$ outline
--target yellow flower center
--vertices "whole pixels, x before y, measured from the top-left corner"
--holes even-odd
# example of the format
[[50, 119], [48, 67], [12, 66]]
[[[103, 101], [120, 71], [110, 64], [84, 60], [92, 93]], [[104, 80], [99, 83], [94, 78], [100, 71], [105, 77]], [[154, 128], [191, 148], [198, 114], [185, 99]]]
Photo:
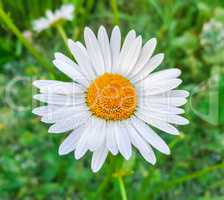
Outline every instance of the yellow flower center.
[[120, 75], [116, 74], [109, 73], [105, 73], [97, 78], [92, 82], [87, 90], [86, 102], [92, 113], [98, 117], [108, 120], [123, 120], [129, 118], [134, 112], [136, 108], [137, 99], [136, 95], [136, 91], [135, 89], [129, 80]]

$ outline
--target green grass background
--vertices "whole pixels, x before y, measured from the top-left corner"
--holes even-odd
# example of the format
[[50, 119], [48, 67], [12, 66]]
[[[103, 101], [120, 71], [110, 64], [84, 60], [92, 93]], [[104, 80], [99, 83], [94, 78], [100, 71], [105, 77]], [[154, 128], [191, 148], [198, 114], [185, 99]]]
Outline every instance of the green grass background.
[[[128, 198], [134, 200], [224, 200], [224, 127], [224, 113], [223, 109], [224, 89], [223, 67], [224, 61], [224, 45], [217, 49], [217, 34], [213, 29], [207, 38], [211, 45], [207, 48], [201, 45], [201, 33], [204, 24], [212, 19], [216, 19], [224, 25], [224, 1], [220, 0], [102, 0], [95, 1], [91, 0], [0, 0], [0, 9], [5, 11], [20, 31], [31, 30], [31, 21], [43, 15], [46, 9], [56, 9], [63, 3], [69, 2], [74, 4], [76, 8], [74, 21], [62, 24], [69, 38], [83, 41], [83, 28], [88, 25], [96, 31], [101, 24], [105, 25], [110, 32], [115, 23], [121, 27], [123, 38], [129, 29], [135, 29], [146, 41], [152, 37], [158, 37], [158, 46], [156, 52], [164, 52], [166, 56], [164, 62], [159, 69], [171, 67], [179, 67], [182, 71], [182, 78], [184, 82], [181, 87], [191, 92], [190, 102], [185, 106], [186, 112], [185, 116], [191, 121], [188, 126], [180, 127], [181, 136], [175, 137], [161, 133], [159, 134], [167, 141], [172, 151], [172, 156], [165, 156], [156, 152], [158, 160], [156, 166], [150, 166], [136, 151], [130, 161], [125, 161], [119, 156], [115, 158], [110, 155], [100, 172], [93, 174], [90, 169], [90, 153], [78, 162], [71, 154], [59, 158], [57, 153], [59, 145], [66, 135], [48, 135], [47, 126], [40, 122], [38, 118], [31, 114], [32, 107], [38, 106], [36, 102], [32, 102], [32, 94], [36, 93], [31, 84], [33, 79], [59, 79], [68, 80], [65, 76], [61, 76], [51, 63], [54, 52], [60, 51], [68, 55], [64, 43], [56, 29], [52, 28], [39, 34], [33, 33], [32, 44], [41, 54], [41, 58], [46, 61], [46, 65], [39, 61], [25, 48], [21, 39], [14, 34], [15, 30], [8, 25], [0, 11], [0, 200], [28, 200], [33, 199], [37, 200], [84, 199], [121, 199], [119, 184], [117, 175], [123, 176]], [[23, 112], [12, 108], [12, 103], [24, 107]], [[11, 88], [10, 93], [11, 103], [7, 97], [7, 88]], [[12, 82], [16, 77], [24, 80]]]

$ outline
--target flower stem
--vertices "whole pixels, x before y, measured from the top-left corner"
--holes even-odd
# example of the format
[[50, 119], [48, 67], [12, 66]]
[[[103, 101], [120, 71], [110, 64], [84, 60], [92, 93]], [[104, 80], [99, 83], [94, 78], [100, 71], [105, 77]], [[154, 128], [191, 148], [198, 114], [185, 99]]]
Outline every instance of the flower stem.
[[117, 0], [111, 0], [110, 3], [114, 16], [114, 24], [119, 24], [120, 20], [120, 16], [117, 4]]
[[62, 25], [58, 23], [56, 26], [57, 30], [59, 34], [63, 40], [65, 44], [65, 45], [67, 49], [67, 41], [68, 39], [66, 34], [62, 26], [60, 26]]
[[125, 187], [122, 176], [118, 176], [119, 185], [122, 198], [122, 200], [127, 200], [127, 196]]
[[63, 40], [68, 54], [72, 57], [73, 57], [73, 56], [70, 51], [68, 47], [68, 43], [67, 45], [68, 41], [68, 38], [65, 31], [64, 30], [61, 24], [59, 22], [57, 25], [56, 23], [56, 28], [59, 34]]
[[0, 19], [6, 26], [19, 40], [27, 49], [35, 58], [41, 65], [51, 72], [53, 72], [53, 68], [52, 70], [51, 65], [48, 60], [45, 59], [37, 49], [33, 47], [31, 43], [27, 40], [16, 26], [11, 19], [5, 12], [2, 8], [1, 6], [0, 9]]

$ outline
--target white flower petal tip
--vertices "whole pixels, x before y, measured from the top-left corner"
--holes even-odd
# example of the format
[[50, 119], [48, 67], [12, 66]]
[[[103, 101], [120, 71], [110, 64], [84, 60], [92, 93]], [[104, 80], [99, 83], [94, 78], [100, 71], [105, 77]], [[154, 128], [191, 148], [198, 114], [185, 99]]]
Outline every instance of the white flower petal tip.
[[74, 153], [75, 159], [78, 160], [80, 159], [86, 154], [87, 150], [86, 148], [84, 149], [85, 148], [78, 150], [76, 149]]
[[190, 96], [190, 92], [189, 92], [185, 90], [181, 91], [183, 92], [183, 97], [186, 98]]
[[154, 37], [150, 39], [153, 44], [155, 44], [156, 47], [157, 42], [157, 38]]
[[154, 154], [153, 150], [150, 149], [146, 151], [140, 151], [141, 154], [146, 161], [153, 165], [155, 165], [157, 161], [156, 158], [155, 154]]
[[156, 60], [159, 64], [157, 65], [159, 65], [163, 62], [165, 55], [164, 53], [161, 53], [157, 54], [157, 59]]
[[40, 94], [37, 94], [33, 96], [33, 99], [38, 100], [40, 100]]
[[153, 165], [153, 166], [157, 164], [155, 163], [158, 161], [155, 160], [150, 163]]
[[84, 37], [86, 35], [90, 35], [88, 34], [93, 35], [91, 34], [95, 35], [90, 27], [86, 26], [84, 29]]
[[190, 123], [188, 119], [185, 118], [184, 117], [181, 125], [188, 125]]
[[76, 160], [78, 160], [82, 158], [84, 156], [85, 152], [81, 152], [80, 150], [78, 151], [79, 150], [75, 150], [74, 155]]
[[60, 146], [58, 150], [58, 154], [61, 156], [68, 154], [64, 149]]
[[[149, 45], [151, 49], [155, 49], [157, 44], [157, 38], [152, 38], [148, 41], [148, 45]], [[146, 42], [146, 44], [147, 44], [147, 43]]]
[[69, 38], [67, 41], [67, 43], [68, 47], [71, 47], [75, 42], [71, 39]]
[[33, 81], [32, 85], [38, 88], [38, 80], [34, 80], [36, 81]]
[[40, 115], [41, 116], [40, 112], [39, 111], [39, 107], [35, 108], [32, 110], [32, 113], [36, 115]]
[[100, 31], [106, 31], [105, 27], [102, 25], [100, 25], [99, 30]]
[[123, 156], [125, 155], [122, 156], [126, 159], [124, 160], [130, 160], [130, 159], [132, 155], [130, 154], [128, 155]]
[[79, 155], [80, 154], [75, 151], [74, 154], [75, 159], [78, 160], [83, 156]]
[[[60, 133], [62, 132], [58, 131], [57, 130], [53, 124], [48, 130], [48, 133], [54, 133], [52, 134]], [[42, 120], [40, 121], [44, 122], [46, 121]]]
[[[170, 68], [163, 70], [156, 70], [162, 62], [164, 58], [164, 53], [153, 55], [157, 42], [157, 38], [152, 38], [144, 44], [142, 37], [136, 34], [135, 30], [130, 30], [122, 41], [121, 37], [121, 32], [119, 27], [115, 26], [109, 34], [104, 26], [100, 26], [96, 34], [87, 26], [84, 30], [84, 38], [85, 44], [71, 39], [67, 39], [67, 45], [71, 53], [74, 58], [70, 58], [59, 52], [55, 52], [53, 63], [57, 69], [69, 77], [71, 81], [67, 82], [52, 80], [35, 80], [32, 85], [39, 89], [39, 94], [34, 95], [33, 98], [48, 105], [41, 106], [33, 109], [32, 113], [39, 116], [41, 121], [50, 125], [48, 132], [54, 134], [70, 132], [58, 148], [58, 155], [65, 155], [73, 152], [75, 159], [80, 159], [89, 151], [92, 153], [91, 168], [94, 173], [98, 172], [102, 167], [107, 158], [108, 152], [114, 155], [120, 154], [126, 160], [131, 159], [132, 153], [133, 146], [145, 160], [154, 166], [157, 161], [154, 150], [158, 150], [162, 154], [170, 155], [171, 151], [169, 147], [161, 137], [156, 133], [156, 129], [172, 135], [179, 135], [180, 133], [176, 127], [177, 125], [188, 125], [190, 121], [180, 115], [184, 113], [184, 109], [179, 107], [187, 103], [187, 97], [191, 94], [184, 90], [176, 89], [182, 82], [180, 76], [182, 71], [177, 68]], [[130, 86], [134, 90], [133, 113], [126, 108], [132, 101], [124, 104], [124, 109], [121, 104], [117, 104], [117, 100], [112, 93], [105, 98], [101, 98], [103, 88], [108, 87], [115, 87], [122, 95], [124, 87]], [[52, 18], [54, 13], [48, 10], [46, 18]], [[99, 95], [101, 101], [96, 101]], [[68, 11], [73, 9], [67, 7]], [[45, 18], [41, 20], [45, 23]], [[70, 15], [67, 19], [71, 19]]]
[[169, 134], [177, 136], [181, 134], [180, 133], [177, 129], [177, 131], [173, 131], [172, 133]]
[[54, 55], [55, 59], [60, 59], [62, 55], [63, 57], [64, 55], [63, 54], [59, 52], [55, 52]]
[[158, 150], [162, 153], [166, 155], [170, 155], [171, 153], [171, 151], [168, 145], [167, 146], [165, 142], [164, 141], [165, 145], [159, 147]]
[[101, 168], [105, 161], [108, 153], [108, 151], [106, 147], [107, 146], [103, 146], [101, 147], [97, 150], [93, 152], [93, 154], [91, 164], [91, 168], [94, 173], [98, 172]]
[[92, 164], [91, 167], [93, 173], [96, 173], [100, 171], [98, 170], [100, 170], [102, 166], [98, 166], [97, 164]]
[[169, 148], [168, 150], [163, 152], [165, 155], [171, 155], [171, 152]]
[[142, 153], [141, 151], [141, 154], [145, 160], [149, 163], [154, 166], [155, 164], [156, 166], [157, 161], [156, 156], [154, 154], [152, 155], [149, 154], [149, 152], [146, 152]]
[[69, 134], [69, 137], [68, 135], [64, 141], [63, 141], [59, 147], [58, 154], [61, 155], [65, 155], [75, 150], [75, 149], [83, 131], [84, 130], [83, 127], [80, 127], [78, 128]]

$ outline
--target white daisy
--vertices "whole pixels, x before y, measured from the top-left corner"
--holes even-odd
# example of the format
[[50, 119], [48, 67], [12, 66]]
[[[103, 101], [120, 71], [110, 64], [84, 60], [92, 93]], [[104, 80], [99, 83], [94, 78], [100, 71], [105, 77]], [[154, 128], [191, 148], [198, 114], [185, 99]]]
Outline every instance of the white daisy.
[[135, 31], [131, 30], [127, 35], [121, 47], [121, 34], [118, 26], [114, 27], [109, 40], [105, 27], [101, 26], [96, 37], [90, 28], [85, 28], [84, 32], [85, 46], [79, 42], [68, 41], [68, 46], [76, 61], [76, 63], [61, 53], [55, 53], [54, 65], [61, 71], [71, 78], [73, 82], [66, 82], [50, 80], [40, 80], [34, 81], [34, 86], [40, 89], [40, 93], [34, 96], [35, 99], [48, 104], [34, 109], [33, 112], [41, 117], [41, 121], [48, 123], [54, 123], [49, 129], [49, 133], [58, 133], [72, 131], [59, 147], [59, 155], [67, 154], [73, 151], [76, 159], [80, 159], [89, 150], [93, 153], [91, 165], [92, 171], [97, 172], [101, 167], [110, 151], [113, 155], [120, 153], [127, 160], [132, 156], [132, 145], [137, 148], [143, 157], [151, 164], [155, 164], [156, 160], [152, 147], [165, 154], [170, 154], [169, 148], [154, 130], [158, 129], [170, 134], [177, 135], [178, 131], [174, 125], [183, 125], [188, 124], [188, 120], [180, 116], [185, 111], [179, 107], [186, 103], [186, 98], [189, 92], [182, 90], [174, 90], [182, 81], [178, 78], [182, 71], [174, 68], [152, 73], [160, 64], [165, 56], [162, 53], [152, 56], [154, 50], [156, 46], [156, 39], [152, 38], [147, 43], [142, 46], [142, 40], [141, 36], [137, 36]]
[[60, 9], [55, 10], [55, 12], [53, 12], [49, 10], [46, 11], [46, 16], [38, 19], [33, 22], [33, 29], [38, 32], [40, 32], [46, 29], [62, 20], [72, 20], [74, 16], [73, 14], [74, 10], [74, 5], [70, 4], [65, 4], [67, 5], [62, 5]]

